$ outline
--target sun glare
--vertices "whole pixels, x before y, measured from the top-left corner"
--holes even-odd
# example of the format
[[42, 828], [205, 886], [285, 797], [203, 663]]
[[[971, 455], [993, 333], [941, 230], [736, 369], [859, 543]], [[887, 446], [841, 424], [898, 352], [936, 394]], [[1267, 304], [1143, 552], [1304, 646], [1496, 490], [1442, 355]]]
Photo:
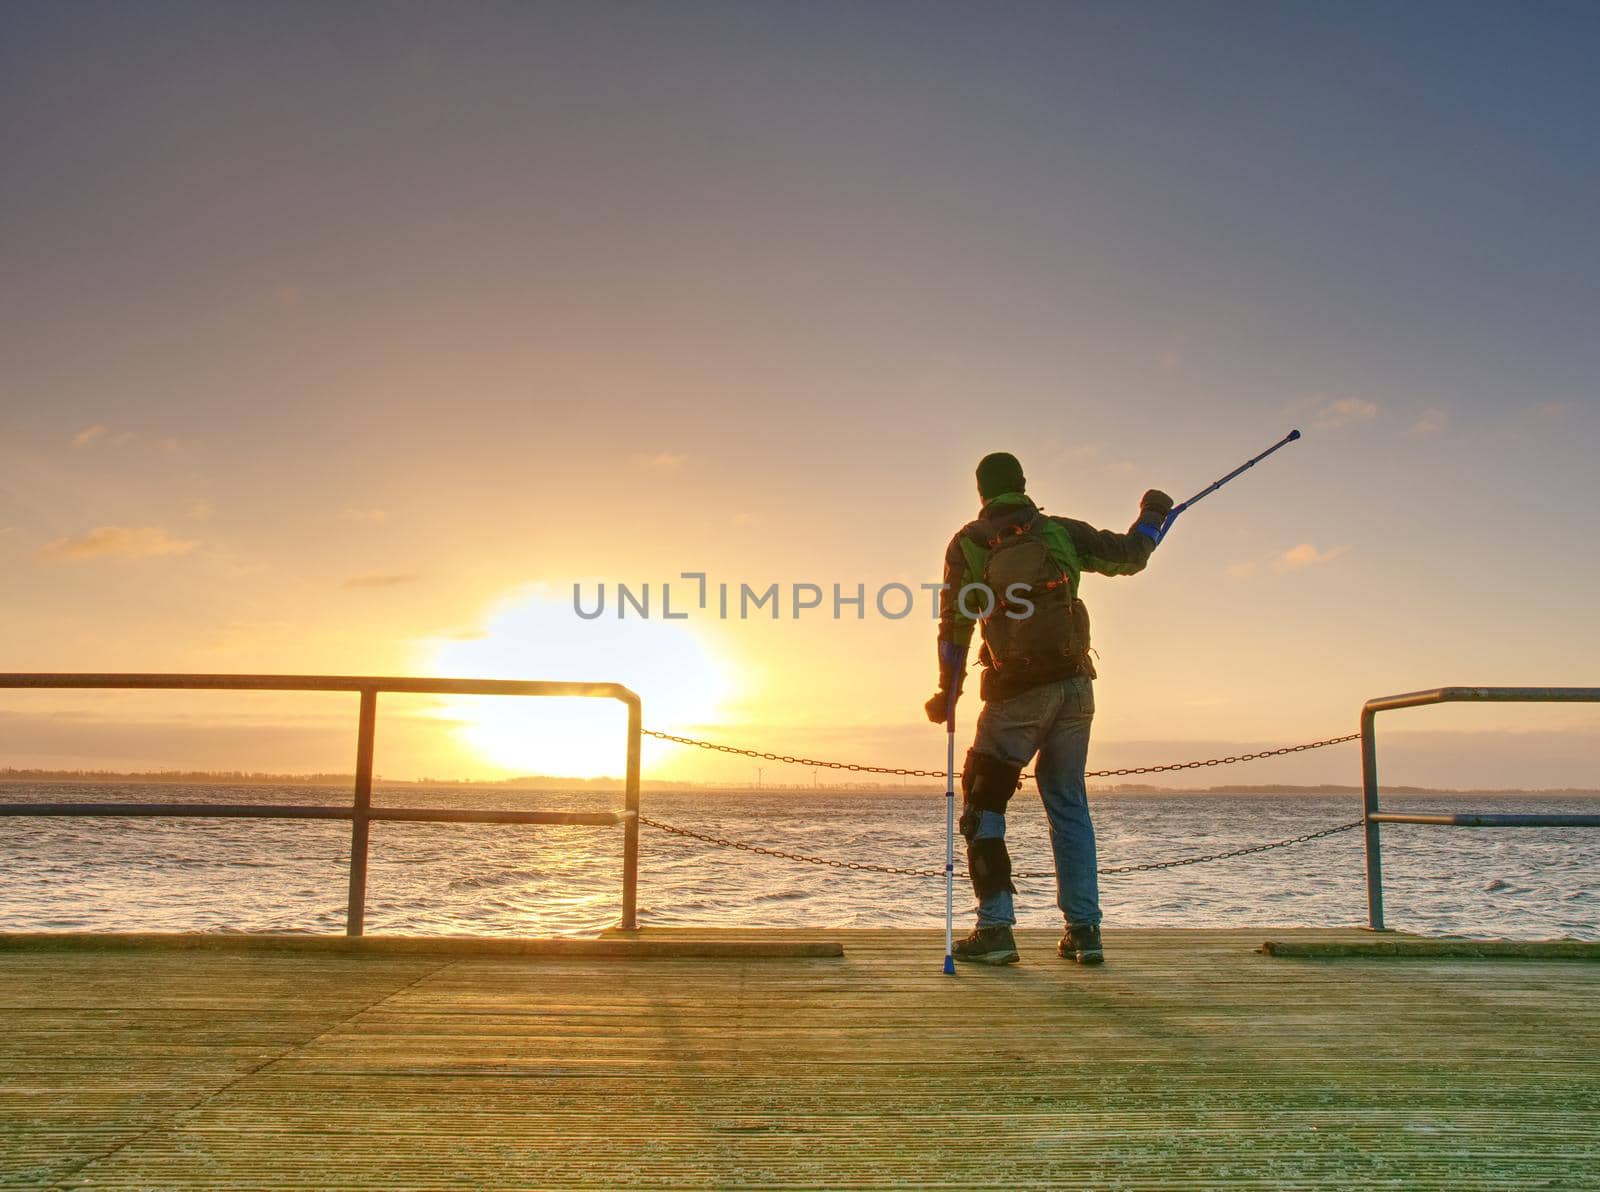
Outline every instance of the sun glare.
[[[697, 634], [681, 624], [644, 619], [582, 621], [567, 604], [543, 589], [513, 597], [492, 612], [481, 637], [434, 641], [429, 672], [453, 677], [620, 682], [641, 695], [647, 727], [683, 732], [716, 720], [720, 706], [732, 694], [728, 673]], [[465, 755], [505, 775], [584, 777], [622, 774], [625, 762], [626, 712], [618, 702], [592, 699], [523, 699], [511, 697], [465, 697], [442, 700], [433, 714], [450, 722]], [[647, 769], [679, 748], [646, 738], [642, 752]]]

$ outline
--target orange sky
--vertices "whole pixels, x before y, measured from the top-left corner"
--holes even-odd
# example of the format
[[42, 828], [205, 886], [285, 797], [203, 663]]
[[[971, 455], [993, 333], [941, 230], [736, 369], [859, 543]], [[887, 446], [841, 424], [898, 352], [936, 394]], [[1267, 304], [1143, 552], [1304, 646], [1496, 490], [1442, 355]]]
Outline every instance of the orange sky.
[[[935, 768], [944, 750], [919, 710], [934, 681], [932, 620], [847, 619], [582, 621], [570, 612], [573, 583], [659, 584], [701, 570], [715, 583], [917, 584], [936, 580], [945, 541], [974, 511], [972, 465], [987, 450], [1016, 451], [1045, 509], [1123, 530], [1148, 485], [1185, 497], [1297, 425], [1307, 436], [1188, 515], [1143, 576], [1086, 583], [1101, 671], [1094, 768], [1285, 744], [1350, 731], [1365, 697], [1447, 683], [1583, 685], [1600, 676], [1588, 521], [1595, 481], [1593, 142], [1572, 123], [1595, 79], [1562, 38], [1453, 20], [1450, 29], [1358, 30], [1306, 8], [1313, 37], [1234, 20], [1139, 28], [1091, 6], [989, 17], [946, 9], [911, 38], [887, 12], [795, 6], [739, 21], [717, 6], [485, 7], [459, 23], [417, 9], [374, 23], [358, 9], [149, 10], [80, 23], [45, 5], [5, 18], [6, 159], [30, 163], [8, 183], [5, 313], [0, 323], [0, 657], [6, 670], [274, 671], [595, 678], [635, 684], [651, 726], [781, 751]], [[347, 770], [353, 748], [353, 701], [29, 693], [0, 699], [0, 763], [14, 765]], [[1397, 717], [1387, 772], [1395, 781], [1456, 785], [1591, 785], [1600, 714], [1586, 708], [1478, 709]], [[394, 701], [380, 731], [380, 770], [393, 776], [616, 772], [621, 758], [615, 723]], [[1243, 782], [1357, 780], [1349, 747], [1227, 774]], [[651, 776], [752, 782], [754, 763], [651, 749]], [[1485, 54], [1503, 83], [1474, 90]], [[1453, 54], [1395, 55], [1446, 38]]]

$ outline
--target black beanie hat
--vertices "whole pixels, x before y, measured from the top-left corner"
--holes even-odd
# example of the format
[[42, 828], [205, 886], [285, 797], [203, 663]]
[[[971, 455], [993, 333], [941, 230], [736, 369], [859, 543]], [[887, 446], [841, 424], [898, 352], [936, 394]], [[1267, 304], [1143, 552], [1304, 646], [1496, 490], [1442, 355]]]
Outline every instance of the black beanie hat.
[[979, 463], [976, 470], [977, 483], [981, 499], [988, 501], [1003, 493], [1025, 491], [1025, 478], [1019, 461], [1012, 454], [1001, 452], [988, 454]]

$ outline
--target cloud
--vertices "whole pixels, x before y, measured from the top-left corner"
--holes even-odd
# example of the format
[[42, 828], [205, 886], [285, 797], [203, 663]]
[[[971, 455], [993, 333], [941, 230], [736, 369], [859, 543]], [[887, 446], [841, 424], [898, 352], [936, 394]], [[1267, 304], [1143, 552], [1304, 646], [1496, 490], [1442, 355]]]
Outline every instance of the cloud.
[[353, 576], [345, 580], [341, 586], [347, 589], [396, 587], [416, 582], [422, 577], [414, 573], [402, 574], [370, 574]]
[[1264, 567], [1269, 567], [1274, 573], [1282, 574], [1312, 566], [1327, 563], [1346, 553], [1350, 548], [1343, 545], [1319, 551], [1312, 543], [1302, 543], [1284, 552], [1262, 559], [1242, 561], [1228, 565], [1225, 569], [1226, 576], [1238, 580], [1249, 579], [1259, 574]]
[[84, 428], [71, 438], [71, 446], [76, 449], [85, 448], [97, 442], [103, 442], [116, 446], [124, 446], [138, 438], [134, 431], [120, 431], [114, 432], [105, 424], [94, 424]]
[[207, 520], [212, 517], [215, 511], [213, 506], [209, 500], [203, 498], [199, 498], [190, 502], [186, 512], [188, 517], [194, 520]]
[[339, 515], [341, 520], [374, 524], [385, 522], [388, 516], [387, 511], [379, 508], [362, 509], [358, 508], [344, 508]]
[[1302, 543], [1279, 555], [1273, 561], [1274, 569], [1280, 572], [1295, 570], [1329, 562], [1348, 551], [1348, 546], [1334, 547], [1321, 552], [1311, 543]]
[[1325, 430], [1371, 421], [1380, 413], [1378, 405], [1370, 400], [1354, 397], [1346, 397], [1318, 404], [1313, 414], [1313, 424], [1315, 428]]
[[198, 541], [173, 538], [160, 528], [148, 526], [136, 527], [103, 526], [93, 529], [80, 537], [58, 539], [44, 545], [38, 552], [41, 558], [54, 561], [73, 561], [97, 558], [135, 559], [187, 554], [198, 545]]
[[1113, 456], [1108, 451], [1105, 443], [1098, 441], [1083, 441], [1075, 444], [1065, 452], [1067, 458], [1081, 470], [1092, 466], [1102, 472], [1117, 474], [1125, 474], [1135, 471], [1135, 464], [1130, 460]]
[[640, 453], [635, 456], [636, 462], [645, 467], [658, 470], [673, 471], [680, 470], [688, 458], [686, 454], [662, 451], [653, 454], [649, 453]]
[[70, 438], [69, 443], [73, 449], [80, 450], [98, 446], [125, 447], [138, 441], [149, 445], [167, 455], [177, 455], [182, 449], [182, 442], [175, 438], [152, 439], [132, 430], [117, 430], [104, 423], [96, 423], [84, 427]]
[[1411, 435], [1417, 437], [1432, 437], [1443, 433], [1450, 425], [1452, 417], [1450, 411], [1440, 408], [1427, 408], [1419, 415], [1410, 430]]

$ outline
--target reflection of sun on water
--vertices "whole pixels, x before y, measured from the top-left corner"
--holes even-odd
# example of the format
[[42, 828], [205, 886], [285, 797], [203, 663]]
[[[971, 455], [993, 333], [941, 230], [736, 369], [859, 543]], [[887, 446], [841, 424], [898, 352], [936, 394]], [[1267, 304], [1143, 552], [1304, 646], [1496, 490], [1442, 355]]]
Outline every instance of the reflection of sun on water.
[[[687, 625], [656, 620], [602, 618], [588, 622], [576, 616], [570, 603], [537, 593], [501, 606], [491, 617], [483, 637], [438, 642], [430, 673], [466, 678], [602, 681], [622, 683], [641, 696], [646, 726], [671, 731], [712, 723], [731, 686], [727, 674]], [[434, 714], [457, 724], [456, 734], [466, 754], [507, 774], [582, 777], [622, 774], [625, 768], [626, 709], [613, 700], [503, 697], [453, 697], [441, 701]], [[643, 755], [647, 764], [675, 748], [645, 738]]]

